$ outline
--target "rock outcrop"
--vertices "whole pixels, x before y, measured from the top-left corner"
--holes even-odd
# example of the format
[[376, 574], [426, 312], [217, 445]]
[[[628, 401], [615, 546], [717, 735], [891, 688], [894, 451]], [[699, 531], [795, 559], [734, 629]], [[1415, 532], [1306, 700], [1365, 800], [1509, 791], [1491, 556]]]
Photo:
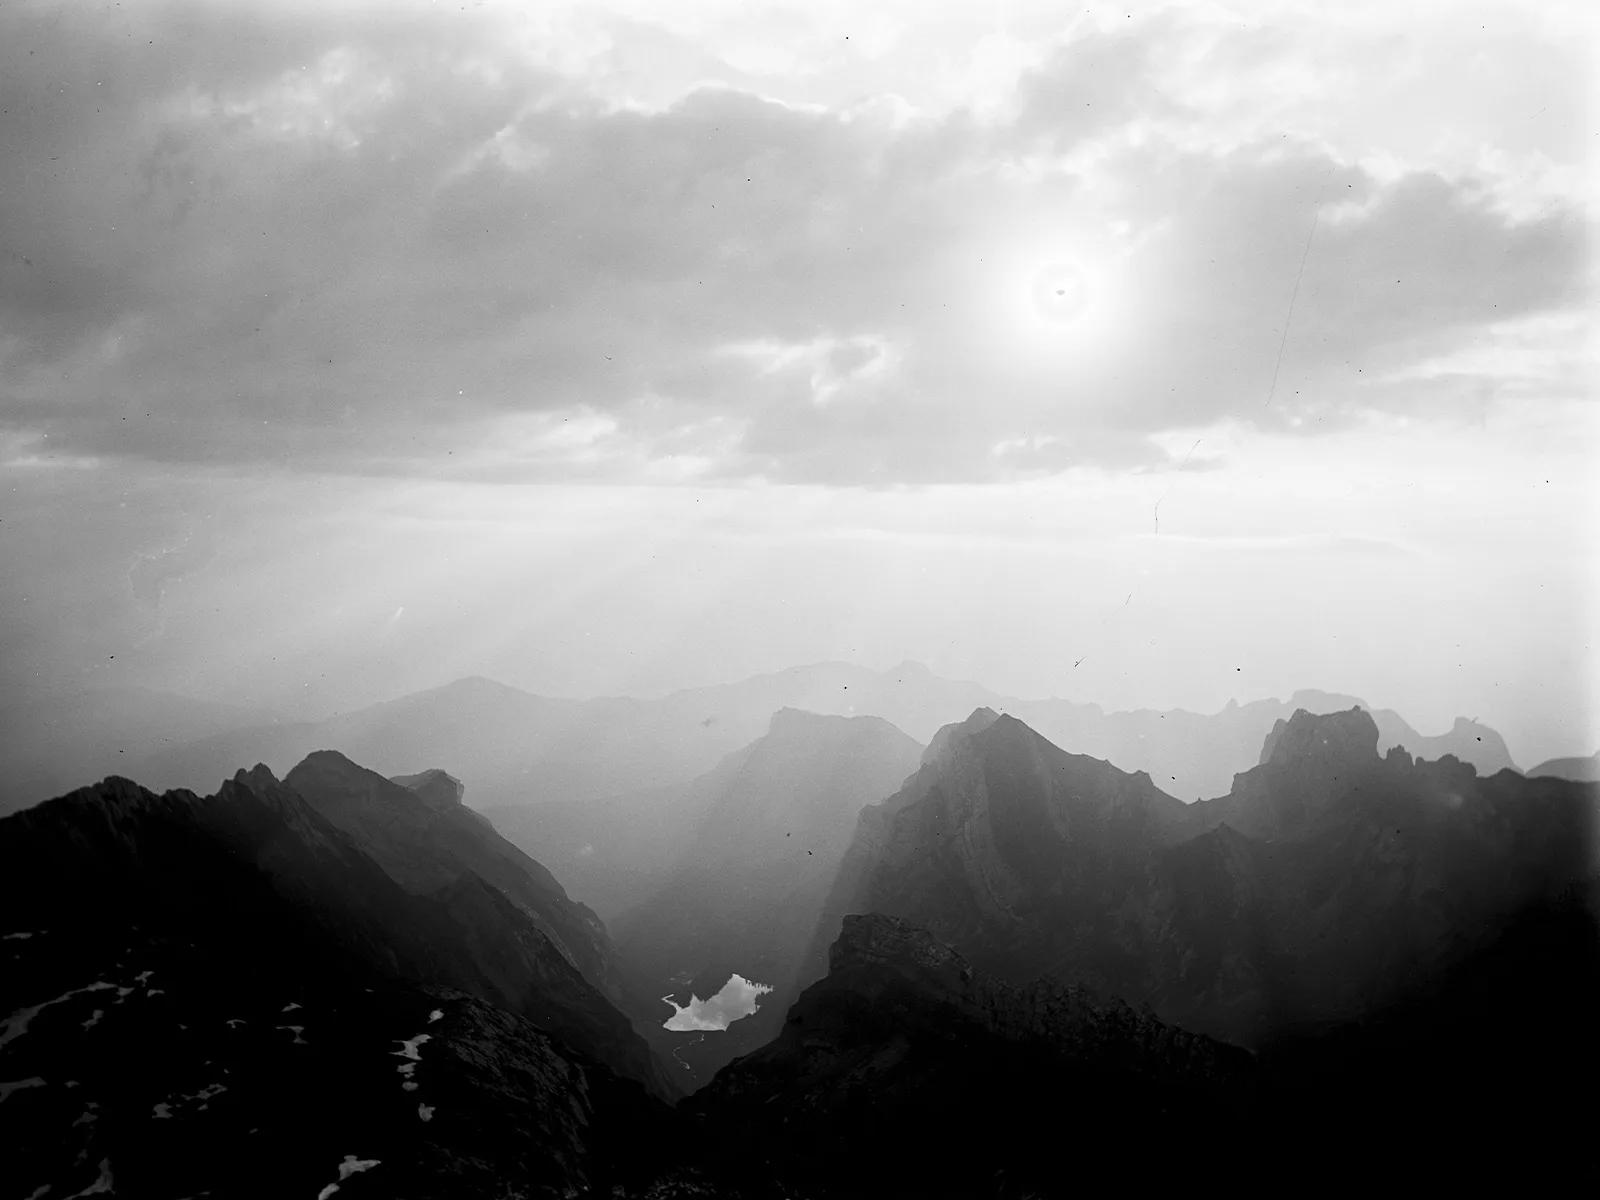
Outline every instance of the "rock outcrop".
[[1258, 766], [1240, 774], [1227, 797], [1183, 806], [1141, 776], [1059, 750], [1014, 718], [979, 715], [974, 728], [947, 738], [900, 793], [862, 814], [814, 938], [811, 970], [820, 976], [818, 948], [836, 938], [846, 913], [880, 912], [925, 925], [982, 969], [1018, 985], [1043, 974], [1153, 1007], [1164, 1020], [1245, 1045], [1259, 1045], [1291, 1027], [1353, 1018], [1440, 971], [1499, 919], [1597, 869], [1595, 793], [1557, 780], [1529, 781], [1507, 770], [1485, 779], [1453, 756], [1422, 763], [1397, 747], [1379, 758], [1380, 734], [1371, 715], [1357, 708], [1320, 716], [1301, 710], [1271, 730]]
[[1151, 1014], [1044, 979], [1021, 988], [986, 975], [924, 929], [881, 915], [848, 916], [830, 952], [830, 971], [796, 1001], [778, 1039], [725, 1068], [708, 1088], [686, 1102], [688, 1111], [725, 1132], [724, 1155], [751, 1172], [761, 1163], [804, 1186], [849, 1179], [853, 1190], [827, 1194], [1057, 1195], [1074, 1182], [1110, 1175], [1145, 1138], [1159, 1139], [1175, 1167], [1185, 1147], [1219, 1135], [1243, 1115], [1253, 1077], [1250, 1054], [1163, 1024]]

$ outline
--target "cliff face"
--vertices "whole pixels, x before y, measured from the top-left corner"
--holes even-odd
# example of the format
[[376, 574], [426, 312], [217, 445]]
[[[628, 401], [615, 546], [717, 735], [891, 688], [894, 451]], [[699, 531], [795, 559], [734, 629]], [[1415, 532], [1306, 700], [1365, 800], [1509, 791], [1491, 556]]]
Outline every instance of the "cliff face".
[[[987, 974], [925, 928], [882, 914], [847, 916], [830, 951], [830, 971], [793, 1004], [780, 1037], [727, 1068], [683, 1106], [697, 1123], [722, 1132], [722, 1162], [733, 1176], [773, 1178], [807, 1195], [900, 1194], [1054, 1196], [1140, 1181], [1179, 1188], [1228, 1145], [1227, 1179], [1251, 1191], [1277, 1187], [1313, 1162], [1319, 1181], [1357, 1188], [1379, 1162], [1387, 1178], [1417, 1185], [1566, 1187], [1594, 1173], [1583, 1093], [1600, 1058], [1600, 1032], [1588, 1014], [1600, 998], [1600, 879], [1526, 905], [1436, 978], [1361, 1020], [1277, 1039], [1259, 1056], [1163, 1022], [1146, 1009], [1047, 978], [1018, 985]], [[1231, 856], [1247, 839], [1221, 829], [1210, 850]], [[1328, 1153], [1328, 1138], [1355, 1139], [1358, 1152]]]
[[406, 890], [419, 895], [435, 894], [474, 876], [508, 899], [590, 984], [602, 991], [613, 1004], [624, 1003], [626, 995], [617, 951], [603, 923], [589, 908], [570, 899], [556, 878], [542, 865], [498, 834], [485, 818], [462, 805], [463, 785], [438, 769], [396, 783], [363, 768], [335, 752], [319, 750], [286, 775], [285, 784], [346, 835]]
[[1455, 758], [1420, 764], [1398, 748], [1378, 757], [1379, 731], [1368, 713], [1355, 709], [1318, 717], [1301, 710], [1271, 731], [1258, 766], [1238, 776], [1229, 796], [1185, 807], [1139, 776], [1055, 748], [1020, 723], [1004, 716], [949, 738], [899, 795], [863, 813], [812, 946], [831, 938], [845, 913], [881, 912], [924, 924], [981, 968], [1018, 984], [1044, 974], [1154, 1006], [1162, 1018], [1250, 1046], [1299, 1023], [1348, 1019], [1438, 969], [1502, 915], [1596, 869], [1595, 796], [1573, 785], [1525, 779], [1505, 771], [1485, 780]]
[[877, 991], [891, 977], [931, 1005], [951, 1010], [939, 1018], [949, 1021], [954, 1013], [1006, 1041], [1041, 1043], [1080, 1062], [1092, 1062], [1134, 1075], [1176, 1082], [1237, 1082], [1248, 1073], [1250, 1057], [1239, 1049], [1161, 1022], [1147, 1007], [1138, 1009], [1115, 997], [1100, 997], [1086, 989], [1043, 978], [1018, 986], [974, 969], [960, 954], [925, 929], [896, 918], [872, 914], [847, 916], [830, 952], [829, 987]]
[[1193, 1137], [1222, 1134], [1250, 1092], [1251, 1055], [1166, 1025], [1149, 1013], [1044, 979], [1021, 988], [988, 976], [923, 928], [877, 914], [847, 917], [830, 953], [830, 973], [801, 994], [777, 1039], [730, 1065], [685, 1105], [691, 1114], [726, 1131], [725, 1156], [754, 1170], [757, 1163], [803, 1183], [820, 1178], [849, 1179], [861, 1195], [880, 1187], [896, 1194], [1060, 1194], [1065, 1178], [1080, 1180], [1106, 1172], [1159, 1124], [1165, 1152], [1179, 1151]]

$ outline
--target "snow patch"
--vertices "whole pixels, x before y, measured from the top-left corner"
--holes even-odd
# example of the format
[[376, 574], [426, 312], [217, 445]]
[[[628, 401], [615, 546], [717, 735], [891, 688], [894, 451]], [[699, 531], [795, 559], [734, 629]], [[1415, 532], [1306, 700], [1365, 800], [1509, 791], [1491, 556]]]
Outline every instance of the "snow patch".
[[45, 1086], [46, 1082], [42, 1077], [32, 1077], [21, 1080], [8, 1082], [0, 1082], [0, 1102], [4, 1102], [14, 1092], [33, 1087]]
[[348, 1154], [338, 1168], [338, 1181], [324, 1187], [318, 1194], [318, 1200], [326, 1200], [339, 1190], [339, 1184], [347, 1180], [351, 1175], [369, 1170], [379, 1165], [381, 1160], [363, 1160]]
[[731, 1023], [759, 1010], [759, 997], [773, 991], [772, 987], [745, 979], [734, 973], [718, 993], [705, 1000], [691, 994], [690, 1004], [680, 1007], [671, 994], [661, 999], [675, 1011], [663, 1025], [666, 1030], [681, 1032], [698, 1032], [725, 1031]]
[[101, 1159], [99, 1166], [99, 1174], [95, 1182], [84, 1189], [64, 1199], [66, 1200], [79, 1200], [83, 1197], [113, 1193], [113, 1178], [108, 1159]]
[[431, 1040], [431, 1035], [425, 1033], [400, 1042], [402, 1049], [393, 1053], [397, 1056], [411, 1060], [415, 1062], [420, 1062], [419, 1046]]
[[0, 1032], [0, 1049], [25, 1033], [31, 1021], [46, 1008], [64, 1002], [74, 996], [109, 989], [115, 985], [101, 981], [83, 987], [70, 990], [51, 1000], [15, 1011], [6, 1018], [4, 1030]]

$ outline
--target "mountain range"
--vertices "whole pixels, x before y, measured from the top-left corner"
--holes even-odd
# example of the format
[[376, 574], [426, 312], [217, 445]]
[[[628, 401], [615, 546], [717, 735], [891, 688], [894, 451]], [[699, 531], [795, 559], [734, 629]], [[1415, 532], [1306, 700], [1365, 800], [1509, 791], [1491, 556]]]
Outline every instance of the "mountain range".
[[1575, 757], [1554, 759], [1541, 763], [1527, 772], [1530, 778], [1552, 777], [1580, 782], [1600, 782], [1600, 751], [1587, 757]]
[[[316, 749], [330, 746], [387, 775], [413, 772], [430, 763], [444, 764], [467, 783], [478, 809], [598, 798], [672, 786], [696, 778], [764, 733], [772, 714], [786, 707], [830, 715], [882, 717], [919, 742], [981, 706], [1009, 712], [1061, 746], [1108, 760], [1124, 770], [1145, 770], [1168, 791], [1186, 800], [1223, 794], [1235, 773], [1251, 765], [1273, 723], [1301, 708], [1320, 713], [1366, 704], [1353, 697], [1302, 690], [1289, 699], [1230, 704], [1216, 714], [1147, 710], [1108, 713], [1096, 704], [1008, 697], [973, 683], [946, 680], [909, 661], [885, 672], [835, 662], [805, 666], [724, 685], [684, 690], [656, 700], [602, 698], [583, 701], [542, 697], [482, 678], [469, 678], [319, 721], [295, 721], [153, 693], [97, 692], [19, 708], [10, 718], [4, 748], [13, 767], [0, 792], [0, 811], [38, 801], [106, 771], [132, 776], [157, 789], [208, 790], [244, 763], [262, 762], [282, 773]], [[1395, 712], [1374, 710], [1382, 750], [1403, 743], [1413, 755], [1433, 759], [1449, 753], [1487, 774], [1514, 764], [1499, 733], [1462, 717], [1445, 733], [1424, 738]]]
[[1301, 710], [1273, 726], [1256, 766], [1238, 775], [1228, 795], [1188, 806], [1160, 790], [1145, 773], [1126, 773], [1100, 760], [1065, 752], [1013, 717], [984, 709], [935, 736], [916, 775], [884, 803], [864, 810], [818, 925], [802, 983], [816, 977], [847, 913], [878, 912], [924, 924], [986, 969], [1016, 983], [1047, 974], [1151, 1005], [1163, 1019], [1240, 1044], [1255, 1046], [1298, 1026], [1355, 1019], [1432, 974], [1521, 906], [1600, 871], [1594, 792], [1562, 780], [1528, 780], [1507, 769], [1485, 778], [1450, 755], [1429, 764], [1396, 747], [1380, 758], [1378, 729], [1370, 713], [1354, 708], [1325, 716]]
[[[1595, 785], [1412, 756], [1361, 706], [1278, 715], [1216, 798], [1185, 804], [1143, 771], [1063, 748], [1014, 713], [980, 705], [918, 740], [883, 719], [779, 708], [749, 740], [689, 779], [586, 803], [493, 809], [507, 836], [466, 804], [468, 772], [433, 751], [499, 737], [505, 725], [446, 729], [409, 747], [410, 773], [386, 777], [339, 751], [313, 747], [279, 779], [264, 765], [234, 772], [214, 794], [151, 790], [117, 776], [0, 819], [0, 1110], [18, 1195], [276, 1195], [836, 1197], [870, 1195], [1058, 1196], [1087, 1187], [1190, 1186], [1202, 1176], [1245, 1188], [1366, 1185], [1555, 1188], [1600, 1181], [1587, 1148], [1600, 1025], [1600, 795]], [[727, 971], [778, 989], [725, 1030], [665, 1031], [661, 993], [708, 995]], [[567, 868], [590, 863], [581, 892]]]

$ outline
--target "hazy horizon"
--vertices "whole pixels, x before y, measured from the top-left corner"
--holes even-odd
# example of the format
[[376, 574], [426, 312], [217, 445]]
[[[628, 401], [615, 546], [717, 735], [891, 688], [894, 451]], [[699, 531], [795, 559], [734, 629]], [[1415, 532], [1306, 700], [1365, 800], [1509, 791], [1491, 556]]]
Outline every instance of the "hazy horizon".
[[1472, 716], [1503, 733], [1522, 766], [1599, 746], [1600, 422], [1593, 401], [1593, 17], [1579, 4], [1146, 4], [1068, 12], [1047, 4], [482, 4], [449, 14], [423, 3], [126, 3], [113, 13], [42, 1], [0, 10], [0, 682], [12, 702], [124, 684], [320, 717], [478, 674], [549, 696], [655, 695], [831, 660], [885, 669], [907, 659], [1009, 696], [1203, 712], [1308, 688], [1356, 695], [1431, 734]]

